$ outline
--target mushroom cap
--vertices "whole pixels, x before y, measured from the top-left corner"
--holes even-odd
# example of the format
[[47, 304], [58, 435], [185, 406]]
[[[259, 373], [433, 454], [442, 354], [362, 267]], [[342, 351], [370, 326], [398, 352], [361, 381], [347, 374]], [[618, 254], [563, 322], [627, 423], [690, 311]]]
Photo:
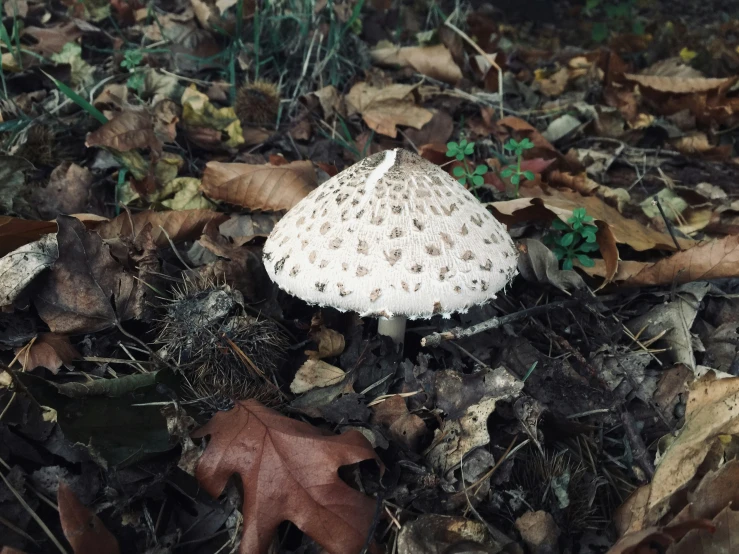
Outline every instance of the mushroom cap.
[[439, 314], [445, 317], [491, 300], [516, 275], [517, 251], [505, 227], [493, 217], [475, 197], [442, 169], [414, 153], [398, 148], [373, 155], [344, 170], [315, 189], [288, 212], [275, 226], [264, 246], [264, 263], [270, 278], [283, 290], [310, 303], [358, 313], [362, 316], [424, 318]]

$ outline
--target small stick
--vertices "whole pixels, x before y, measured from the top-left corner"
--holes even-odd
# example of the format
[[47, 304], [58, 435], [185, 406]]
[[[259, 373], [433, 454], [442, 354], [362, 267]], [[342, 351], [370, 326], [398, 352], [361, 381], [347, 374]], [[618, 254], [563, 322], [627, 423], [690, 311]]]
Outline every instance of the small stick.
[[628, 440], [631, 445], [634, 458], [638, 464], [646, 473], [650, 480], [654, 477], [655, 469], [649, 457], [647, 448], [636, 427], [636, 422], [630, 412], [624, 410], [621, 414], [621, 419], [624, 426], [625, 433]]
[[500, 317], [495, 317], [468, 328], [457, 327], [446, 331], [433, 333], [426, 336], [421, 339], [421, 345], [425, 347], [435, 347], [440, 345], [443, 341], [460, 339], [475, 335], [488, 330], [496, 329], [509, 323], [513, 322], [556, 309], [573, 307], [581, 302], [577, 299], [568, 299], [526, 309], [507, 315]]
[[463, 31], [450, 22], [448, 17], [443, 24], [448, 26], [478, 52], [482, 56], [486, 59], [491, 66], [497, 70], [498, 74], [498, 86], [499, 102], [500, 118], [504, 117], [503, 79], [503, 73], [501, 68], [495, 60], [495, 57], [483, 51], [481, 47], [475, 42]]
[[664, 221], [668, 231], [678, 251], [681, 252], [682, 250], [674, 234], [671, 223], [669, 222], [658, 198], [657, 199], [656, 195], [653, 201], [656, 205]]

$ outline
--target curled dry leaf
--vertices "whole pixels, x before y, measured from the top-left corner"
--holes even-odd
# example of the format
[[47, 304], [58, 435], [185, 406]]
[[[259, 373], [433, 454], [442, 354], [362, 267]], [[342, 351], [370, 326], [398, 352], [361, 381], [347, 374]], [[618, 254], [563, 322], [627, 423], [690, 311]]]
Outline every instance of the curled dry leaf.
[[375, 501], [344, 483], [337, 473], [338, 467], [377, 458], [370, 444], [361, 433], [352, 430], [338, 436], [324, 434], [321, 430], [306, 423], [285, 417], [253, 400], [239, 401], [229, 412], [218, 412], [205, 426], [193, 433], [194, 437], [211, 437], [197, 467], [196, 476], [202, 487], [214, 497], [220, 495], [232, 475], [237, 473], [242, 477], [244, 530], [240, 550], [242, 554], [266, 554], [278, 526], [282, 521], [289, 520], [332, 554], [359, 553], [365, 542], [375, 513]]
[[66, 538], [72, 547], [74, 554], [118, 554], [120, 550], [117, 540], [105, 526], [98, 516], [80, 502], [70, 487], [62, 481], [59, 485], [57, 499], [62, 529]]
[[369, 127], [379, 133], [393, 138], [397, 136], [397, 125], [409, 126], [419, 129], [429, 122], [433, 116], [432, 112], [416, 105], [413, 93], [415, 87], [409, 85], [395, 84], [382, 88], [374, 87], [366, 82], [355, 84], [345, 98], [349, 114], [359, 113]]
[[694, 382], [690, 388], [685, 417], [685, 424], [679, 434], [667, 448], [658, 464], [650, 487], [644, 522], [646, 526], [656, 524], [670, 509], [670, 500], [677, 491], [695, 477], [696, 472], [710, 450], [722, 435], [739, 435], [739, 378], [717, 379], [713, 372], [708, 372], [705, 376]]
[[397, 442], [410, 451], [415, 451], [423, 437], [427, 432], [426, 424], [418, 415], [410, 413], [407, 407], [405, 399], [399, 395], [392, 395], [372, 407], [373, 412], [372, 421], [388, 428], [393, 440]]
[[228, 215], [208, 210], [185, 210], [164, 212], [145, 211], [133, 214], [124, 213], [109, 221], [100, 224], [96, 229], [99, 235], [105, 239], [113, 239], [121, 237], [136, 237], [148, 223], [152, 224], [152, 238], [157, 247], [162, 247], [170, 245], [166, 233], [174, 243], [194, 239], [199, 237], [207, 223], [212, 222], [217, 225], [228, 219]]
[[129, 109], [121, 113], [98, 129], [88, 135], [85, 143], [87, 147], [106, 147], [119, 152], [126, 152], [141, 148], [148, 148], [157, 156], [161, 155], [163, 145], [154, 132], [153, 120], [148, 112], [144, 109]]
[[31, 282], [38, 275], [44, 270], [52, 266], [58, 257], [58, 251], [56, 233], [43, 236], [39, 240], [23, 246], [4, 256], [0, 261], [0, 307], [8, 306], [12, 304]]
[[201, 184], [201, 190], [212, 199], [256, 210], [277, 211], [290, 209], [315, 188], [317, 184], [317, 176], [310, 161], [296, 161], [288, 164], [277, 166], [269, 164], [259, 165], [235, 163], [209, 162], [206, 166]]
[[586, 285], [581, 276], [573, 270], [560, 270], [559, 262], [551, 250], [542, 243], [534, 239], [522, 239], [516, 244], [520, 254], [518, 260], [518, 270], [522, 277], [528, 282], [541, 284], [548, 283], [565, 292], [586, 287]]
[[0, 255], [4, 255], [26, 244], [39, 240], [43, 235], [56, 232], [57, 228], [56, 222], [52, 221], [44, 221], [26, 220], [9, 216], [0, 215]]
[[379, 65], [409, 67], [422, 74], [450, 84], [455, 85], [463, 78], [462, 72], [454, 61], [450, 52], [444, 44], [429, 46], [399, 47], [392, 45], [384, 45], [371, 51], [370, 54], [373, 61]]
[[726, 78], [703, 78], [699, 77], [681, 78], [668, 76], [652, 75], [642, 75], [625, 73], [624, 78], [640, 85], [654, 90], [660, 92], [679, 94], [686, 94], [706, 92], [719, 89], [728, 89], [737, 79], [736, 77]]
[[78, 351], [72, 345], [68, 336], [60, 335], [53, 333], [41, 333], [30, 346], [16, 349], [16, 353], [24, 371], [29, 371], [38, 367], [43, 367], [56, 374], [63, 364], [67, 364], [80, 356]]
[[[701, 280], [735, 277], [739, 276], [739, 235], [731, 235], [700, 244], [654, 263], [633, 261], [621, 262], [613, 280], [621, 286], [632, 287], [659, 285], [680, 284]], [[600, 263], [592, 268], [583, 268], [587, 273], [597, 276], [603, 276], [606, 270]]]

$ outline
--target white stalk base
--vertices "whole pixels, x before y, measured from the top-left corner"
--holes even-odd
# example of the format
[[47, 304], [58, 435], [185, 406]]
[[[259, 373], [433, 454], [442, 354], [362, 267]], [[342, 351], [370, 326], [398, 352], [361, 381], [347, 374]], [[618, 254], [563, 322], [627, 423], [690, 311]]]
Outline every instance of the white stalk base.
[[397, 317], [388, 318], [380, 317], [378, 320], [378, 332], [379, 334], [391, 337], [396, 344], [403, 344], [406, 326], [406, 317], [402, 316], [395, 316]]

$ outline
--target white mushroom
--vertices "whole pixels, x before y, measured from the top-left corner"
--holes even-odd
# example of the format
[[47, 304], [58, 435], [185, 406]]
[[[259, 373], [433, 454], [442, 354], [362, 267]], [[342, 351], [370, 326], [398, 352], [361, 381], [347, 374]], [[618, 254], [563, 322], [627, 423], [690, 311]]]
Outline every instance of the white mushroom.
[[403, 342], [406, 319], [428, 318], [437, 314], [447, 317], [493, 299], [516, 274], [516, 250], [507, 231], [472, 194], [440, 168], [415, 154], [402, 149], [393, 149], [373, 155], [346, 169], [317, 188], [290, 210], [275, 226], [264, 247], [264, 261], [269, 276], [281, 289], [310, 303], [379, 318], [378, 333], [390, 336], [398, 343]]

